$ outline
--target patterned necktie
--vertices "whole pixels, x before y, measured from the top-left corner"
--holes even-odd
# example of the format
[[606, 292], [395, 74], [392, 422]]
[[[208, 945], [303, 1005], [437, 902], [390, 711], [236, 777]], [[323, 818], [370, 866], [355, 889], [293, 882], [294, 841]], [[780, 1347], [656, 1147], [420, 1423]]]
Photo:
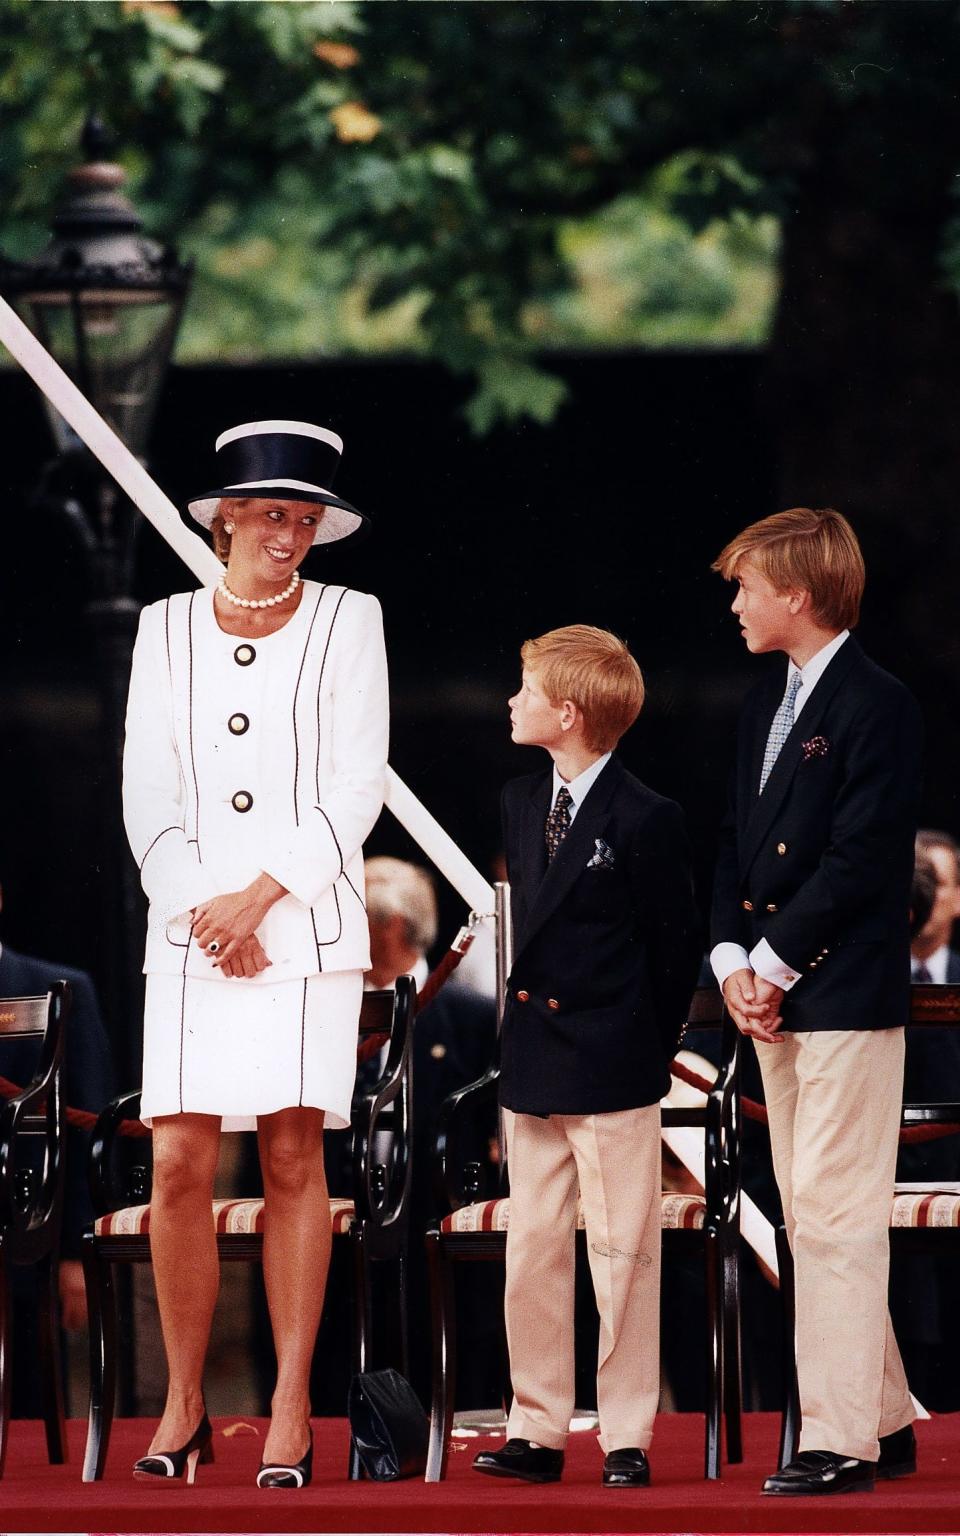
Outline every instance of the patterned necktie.
[[770, 773], [793, 726], [796, 699], [801, 683], [801, 673], [796, 669], [791, 676], [783, 698], [772, 720], [764, 754], [760, 780], [759, 792], [762, 793]]
[[924, 961], [920, 961], [915, 966], [912, 979], [916, 982], [921, 983], [931, 983], [933, 979], [930, 970]]
[[553, 859], [571, 824], [571, 820], [569, 808], [572, 803], [572, 798], [567, 787], [562, 784], [558, 790], [555, 803], [548, 815], [545, 825], [545, 837], [548, 857], [548, 861]]

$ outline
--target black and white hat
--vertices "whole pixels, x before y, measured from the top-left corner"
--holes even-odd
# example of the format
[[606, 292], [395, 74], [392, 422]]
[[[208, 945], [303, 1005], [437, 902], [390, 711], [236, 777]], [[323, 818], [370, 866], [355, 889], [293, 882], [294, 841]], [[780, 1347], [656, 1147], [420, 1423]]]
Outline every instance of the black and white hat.
[[221, 485], [188, 501], [189, 513], [204, 527], [209, 529], [221, 498], [284, 498], [324, 504], [327, 509], [316, 529], [314, 545], [344, 539], [369, 523], [367, 517], [330, 490], [343, 449], [342, 439], [333, 431], [304, 421], [268, 420], [241, 424], [220, 434], [216, 441], [216, 466]]

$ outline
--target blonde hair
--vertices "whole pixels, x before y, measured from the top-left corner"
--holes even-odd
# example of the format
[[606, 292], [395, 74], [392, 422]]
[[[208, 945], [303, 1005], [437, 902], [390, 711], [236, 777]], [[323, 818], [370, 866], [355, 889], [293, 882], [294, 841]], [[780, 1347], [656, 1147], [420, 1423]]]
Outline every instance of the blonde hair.
[[425, 954], [436, 941], [438, 924], [437, 905], [433, 881], [429, 872], [417, 865], [390, 856], [374, 856], [364, 862], [365, 902], [368, 918], [376, 922], [386, 922], [398, 915], [404, 918], [406, 942], [420, 952]]
[[728, 579], [736, 579], [738, 565], [747, 558], [779, 593], [798, 588], [810, 592], [815, 619], [825, 626], [839, 631], [856, 626], [865, 582], [865, 567], [857, 538], [848, 521], [836, 510], [798, 507], [775, 514], [748, 526], [724, 547], [710, 568]]
[[219, 508], [212, 518], [210, 525], [214, 552], [219, 560], [225, 565], [228, 561], [232, 542], [231, 535], [225, 531], [225, 519]]
[[572, 625], [553, 630], [539, 637], [525, 641], [521, 649], [522, 664], [535, 674], [539, 685], [552, 704], [557, 705], [568, 699], [577, 705], [584, 718], [586, 746], [595, 751], [611, 751], [625, 732], [637, 719], [644, 701], [645, 689], [640, 667], [623, 642], [609, 631], [587, 625]]

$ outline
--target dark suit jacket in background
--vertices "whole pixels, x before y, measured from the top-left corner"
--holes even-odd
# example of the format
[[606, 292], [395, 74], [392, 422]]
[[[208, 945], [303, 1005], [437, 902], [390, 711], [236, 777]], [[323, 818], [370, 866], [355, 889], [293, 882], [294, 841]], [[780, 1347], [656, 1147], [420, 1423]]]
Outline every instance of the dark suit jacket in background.
[[920, 776], [922, 725], [918, 704], [902, 683], [869, 661], [851, 636], [830, 661], [790, 732], [760, 796], [758, 789], [767, 733], [786, 686], [785, 663], [750, 693], [742, 711], [730, 810], [723, 829], [714, 890], [711, 942], [738, 941], [749, 951], [764, 936], [776, 954], [802, 977], [783, 998], [783, 1028], [795, 1031], [886, 1028], [904, 1025], [908, 1015], [910, 978], [908, 918]]
[[[65, 1095], [68, 1106], [99, 1112], [116, 1093], [114, 1065], [93, 982], [87, 972], [17, 953], [4, 944], [0, 956], [0, 996], [33, 996], [45, 994], [58, 979], [69, 981], [72, 995], [65, 1039]], [[61, 1257], [79, 1258], [81, 1231], [94, 1218], [87, 1185], [88, 1132], [71, 1127], [67, 1134], [64, 1212]], [[32, 1038], [0, 1038], [0, 1074], [22, 1087], [30, 1082], [39, 1059], [40, 1041]]]
[[[432, 1157], [440, 1108], [449, 1095], [479, 1078], [495, 1064], [497, 1049], [496, 1007], [493, 1001], [476, 997], [462, 990], [445, 986], [416, 1018], [413, 1033], [413, 1173], [412, 1230], [419, 1237], [430, 1218], [437, 1215], [432, 1188]], [[462, 1161], [489, 1162], [489, 1139], [497, 1134], [496, 1098], [491, 1094], [484, 1107], [463, 1126], [457, 1149]]]
[[[907, 1030], [904, 1088], [904, 1100], [910, 1102], [960, 1102], [960, 1029], [919, 1028]], [[897, 1176], [899, 1180], [926, 1182], [937, 1180], [960, 1181], [960, 1137], [952, 1136], [903, 1146], [898, 1155]], [[950, 950], [945, 981], [954, 984], [960, 983], [960, 953]]]
[[544, 831], [552, 794], [552, 769], [508, 782], [502, 796], [504, 843], [511, 893], [514, 954], [502, 1029], [500, 1102], [515, 1112], [581, 1114], [610, 1112], [656, 1104], [669, 1088], [669, 1065], [679, 1040], [700, 963], [701, 931], [693, 896], [689, 849], [680, 807], [647, 788], [612, 756], [591, 787], [554, 859], [548, 865]]

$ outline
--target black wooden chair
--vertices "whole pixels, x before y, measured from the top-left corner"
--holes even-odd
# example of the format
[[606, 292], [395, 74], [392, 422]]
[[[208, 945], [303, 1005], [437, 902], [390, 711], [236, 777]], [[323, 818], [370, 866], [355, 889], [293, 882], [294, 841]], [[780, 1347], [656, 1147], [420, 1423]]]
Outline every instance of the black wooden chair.
[[65, 1030], [70, 1004], [70, 985], [60, 980], [46, 996], [0, 1000], [0, 1074], [3, 1069], [2, 1038], [33, 1036], [41, 1038], [39, 1058], [32, 1082], [10, 1099], [0, 1100], [0, 1477], [4, 1470], [11, 1410], [12, 1295], [10, 1270], [14, 1266], [32, 1265], [36, 1275], [39, 1361], [48, 1461], [60, 1465], [67, 1460], [60, 1354], [57, 1277], [64, 1188], [66, 1120], [62, 1084]]
[[[717, 988], [698, 988], [691, 1002], [687, 1031], [722, 1028], [721, 1065], [702, 1105], [662, 1109], [663, 1126], [695, 1126], [704, 1134], [706, 1179], [704, 1194], [663, 1193], [662, 1224], [665, 1257], [676, 1246], [695, 1244], [703, 1250], [708, 1322], [705, 1477], [719, 1478], [725, 1417], [727, 1461], [742, 1461], [739, 1299], [740, 1130], [738, 1033], [724, 1012]], [[433, 1347], [431, 1427], [426, 1481], [439, 1481], [445, 1476], [454, 1409], [456, 1374], [456, 1326], [452, 1264], [459, 1262], [505, 1262], [509, 1204], [504, 1168], [501, 1164], [502, 1189], [489, 1199], [480, 1198], [478, 1165], [459, 1163], [457, 1125], [467, 1111], [497, 1093], [498, 1068], [493, 1067], [481, 1078], [450, 1097], [442, 1110], [436, 1146], [436, 1196], [439, 1209], [449, 1212], [431, 1226], [426, 1235], [431, 1288]]]
[[[394, 1364], [406, 1370], [406, 1260], [411, 1172], [411, 1046], [416, 990], [412, 977], [403, 976], [390, 991], [365, 992], [361, 1009], [358, 1060], [366, 1060], [388, 1043], [386, 1061], [378, 1081], [367, 1095], [353, 1103], [353, 1193], [351, 1198], [331, 1198], [332, 1233], [352, 1244], [355, 1275], [353, 1361], [356, 1371], [370, 1369], [374, 1322], [371, 1297], [374, 1266], [384, 1263], [394, 1265]], [[116, 1264], [150, 1261], [149, 1175], [143, 1161], [144, 1142], [119, 1135], [124, 1121], [136, 1120], [140, 1096], [133, 1092], [114, 1101], [100, 1117], [91, 1145], [91, 1187], [97, 1218], [83, 1240], [83, 1259], [90, 1325], [90, 1401], [83, 1481], [95, 1481], [103, 1476], [114, 1409], [117, 1368], [117, 1324], [113, 1269]], [[263, 1199], [215, 1199], [212, 1210], [220, 1260], [262, 1262]], [[350, 1477], [361, 1476], [359, 1461], [351, 1447]], [[376, 1161], [385, 1144], [391, 1149], [388, 1163]], [[131, 1145], [139, 1155], [132, 1163]]]
[[[927, 1189], [895, 1184], [890, 1213], [891, 1258], [899, 1252], [938, 1254], [960, 1241], [960, 1191]], [[785, 1465], [796, 1457], [801, 1425], [795, 1354], [795, 1272], [785, 1226], [781, 1225], [777, 1232], [777, 1249], [784, 1322], [783, 1347], [787, 1388], [781, 1423], [780, 1466]], [[908, 1029], [960, 1028], [960, 985], [921, 984], [912, 985]], [[901, 1135], [923, 1127], [954, 1127], [960, 1133], [960, 1102], [903, 1102], [901, 1114]]]

